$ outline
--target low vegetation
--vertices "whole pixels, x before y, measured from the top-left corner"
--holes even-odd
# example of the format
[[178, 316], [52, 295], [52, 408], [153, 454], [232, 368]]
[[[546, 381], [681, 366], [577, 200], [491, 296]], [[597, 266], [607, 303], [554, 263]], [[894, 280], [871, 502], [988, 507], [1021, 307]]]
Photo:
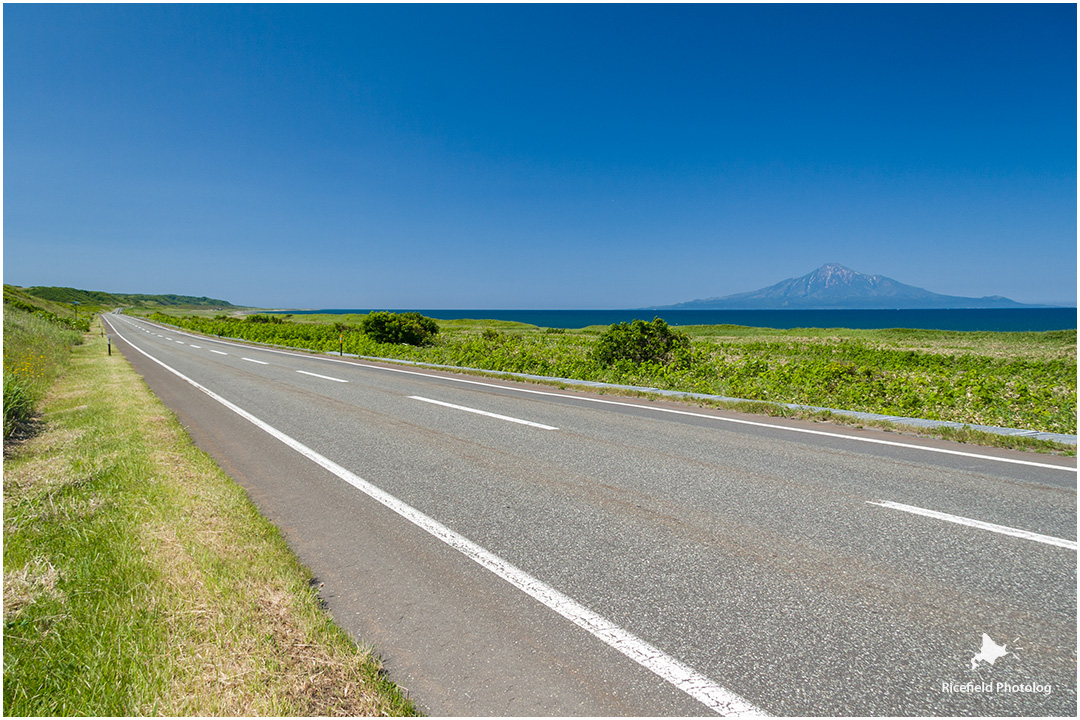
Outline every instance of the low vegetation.
[[683, 327], [675, 331], [658, 321], [555, 332], [521, 324], [466, 321], [439, 321], [440, 333], [424, 346], [380, 342], [361, 331], [363, 316], [304, 316], [258, 326], [235, 319], [156, 314], [154, 319], [203, 333], [327, 352], [343, 348], [347, 353], [579, 380], [588, 380], [715, 395], [772, 403], [786, 403], [1076, 435], [1077, 339], [1076, 330], [1032, 333], [977, 333], [919, 330], [777, 330], [731, 326]]
[[[415, 715], [413, 704], [386, 678], [376, 657], [350, 640], [326, 615], [311, 577], [292, 555], [279, 532], [257, 512], [243, 491], [192, 443], [182, 428], [117, 352], [109, 356], [101, 335], [76, 333], [39, 315], [7, 306], [4, 313], [5, 399], [3, 653], [4, 714], [32, 716]], [[8, 373], [31, 383], [39, 417], [34, 434], [8, 438]]]
[[5, 304], [3, 328], [3, 395], [5, 443], [14, 438], [27, 434], [32, 422], [36, 408], [48, 389], [67, 364], [71, 346], [81, 342], [82, 334], [74, 329], [78, 324], [61, 320], [51, 313], [28, 305]]

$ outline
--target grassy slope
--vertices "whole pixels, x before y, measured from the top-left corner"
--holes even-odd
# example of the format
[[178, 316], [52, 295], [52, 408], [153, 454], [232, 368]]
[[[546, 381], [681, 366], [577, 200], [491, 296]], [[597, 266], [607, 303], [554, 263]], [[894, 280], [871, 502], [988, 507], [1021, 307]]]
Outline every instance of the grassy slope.
[[272, 525], [262, 518], [240, 489], [204, 454], [192, 446], [184, 431], [120, 355], [106, 356], [104, 339], [90, 333], [75, 351], [70, 366], [42, 405], [45, 431], [4, 455], [4, 708], [7, 715], [334, 715], [411, 714], [414, 708], [381, 674], [377, 660], [332, 625], [302, 568]]
[[123, 293], [119, 294], [100, 291], [90, 291], [64, 287], [37, 286], [24, 289], [20, 288], [24, 293], [47, 301], [69, 305], [77, 304], [97, 309], [127, 306], [166, 307], [178, 306], [193, 307], [205, 306], [221, 308], [233, 308], [231, 304], [223, 300], [204, 297], [183, 296], [174, 294], [156, 295]]
[[4, 298], [5, 304], [14, 304], [18, 306], [27, 306], [42, 310], [61, 317], [74, 316], [74, 307], [67, 303], [58, 302], [38, 297], [26, 291], [26, 289], [4, 284]]

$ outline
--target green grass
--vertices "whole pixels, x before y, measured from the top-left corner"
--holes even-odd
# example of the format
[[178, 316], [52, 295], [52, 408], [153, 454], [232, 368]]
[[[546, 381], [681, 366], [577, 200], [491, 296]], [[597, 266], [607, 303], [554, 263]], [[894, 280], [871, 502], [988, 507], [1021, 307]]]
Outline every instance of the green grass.
[[855, 411], [1076, 435], [1076, 330], [1038, 333], [973, 333], [919, 330], [778, 330], [732, 326], [698, 326], [678, 329], [693, 338], [689, 362], [668, 365], [621, 362], [605, 367], [590, 355], [604, 327], [554, 333], [529, 325], [480, 321], [441, 321], [438, 339], [423, 347], [374, 343], [357, 329], [358, 316], [296, 316], [274, 325], [247, 323], [240, 320], [157, 314], [156, 319], [199, 332], [326, 352], [337, 351], [342, 332], [345, 353], [450, 365], [726, 396], [767, 403], [788, 403]]
[[324, 613], [308, 572], [297, 562], [278, 531], [258, 513], [241, 489], [191, 443], [183, 429], [118, 353], [107, 355], [104, 338], [88, 335], [40, 406], [44, 431], [4, 450], [4, 706], [6, 715], [407, 715], [415, 712], [411, 703], [386, 678], [373, 654], [352, 642]]
[[66, 323], [59, 323], [41, 311], [32, 312], [5, 305], [3, 328], [4, 350], [3, 370], [4, 436], [5, 440], [26, 431], [33, 417], [35, 408], [53, 382], [66, 366], [71, 346], [81, 341], [81, 333], [74, 331]]

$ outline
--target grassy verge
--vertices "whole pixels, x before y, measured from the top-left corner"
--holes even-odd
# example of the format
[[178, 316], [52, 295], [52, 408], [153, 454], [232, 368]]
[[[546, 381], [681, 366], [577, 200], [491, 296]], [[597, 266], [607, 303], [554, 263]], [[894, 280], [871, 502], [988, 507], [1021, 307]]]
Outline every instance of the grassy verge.
[[33, 309], [25, 310], [5, 304], [3, 330], [3, 382], [4, 440], [27, 433], [31, 425], [35, 409], [53, 382], [67, 364], [70, 347], [81, 341], [82, 335], [63, 323], [59, 323], [47, 314]]
[[89, 334], [41, 405], [43, 432], [4, 450], [4, 706], [6, 715], [415, 715], [413, 705], [385, 677], [371, 652], [359, 647], [328, 619], [306, 570], [297, 562], [274, 527], [261, 517], [240, 488], [191, 443], [183, 429], [118, 353], [108, 357], [102, 338]]
[[1077, 419], [1076, 330], [1038, 333], [973, 333], [915, 330], [777, 330], [728, 326], [679, 327], [692, 339], [690, 351], [676, 364], [597, 363], [592, 351], [603, 328], [562, 331], [519, 324], [466, 321], [439, 322], [440, 332], [435, 342], [422, 347], [374, 342], [355, 327], [360, 316], [279, 316], [272, 322], [255, 322], [233, 317], [158, 316], [154, 318], [198, 332], [327, 352], [342, 349], [347, 353], [476, 368], [734, 397], [767, 403], [789, 403], [890, 415], [1076, 435]]

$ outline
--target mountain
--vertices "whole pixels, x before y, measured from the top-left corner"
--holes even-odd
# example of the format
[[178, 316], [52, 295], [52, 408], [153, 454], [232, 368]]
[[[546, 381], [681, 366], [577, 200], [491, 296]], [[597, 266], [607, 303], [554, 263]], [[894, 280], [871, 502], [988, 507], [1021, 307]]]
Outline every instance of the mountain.
[[905, 284], [881, 275], [866, 275], [832, 262], [802, 277], [788, 279], [769, 287], [754, 291], [725, 296], [691, 301], [656, 309], [918, 309], [941, 308], [997, 308], [1026, 307], [1021, 304], [1000, 296], [973, 298], [943, 295]]

